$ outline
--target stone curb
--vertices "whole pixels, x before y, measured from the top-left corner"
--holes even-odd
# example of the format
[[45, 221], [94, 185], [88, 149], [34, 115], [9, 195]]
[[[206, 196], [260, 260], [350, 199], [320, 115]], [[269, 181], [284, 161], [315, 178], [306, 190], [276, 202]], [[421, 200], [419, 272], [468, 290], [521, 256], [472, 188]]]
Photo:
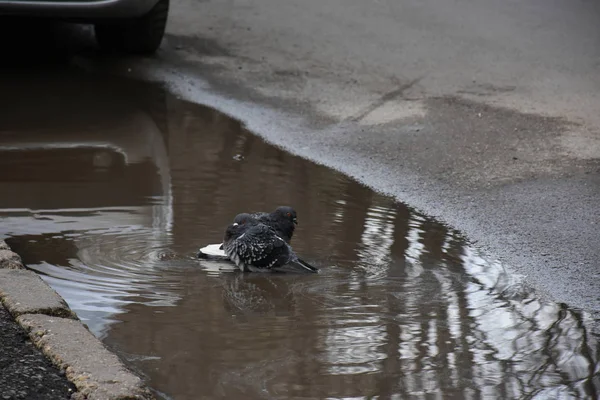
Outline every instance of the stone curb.
[[76, 315], [72, 312], [62, 297], [44, 282], [35, 272], [24, 269], [0, 269], [0, 301], [14, 317], [24, 314], [42, 314], [77, 319]]
[[0, 268], [7, 269], [24, 269], [21, 258], [20, 256], [10, 250], [4, 241], [0, 241]]
[[36, 273], [25, 268], [20, 256], [10, 250], [4, 241], [0, 239], [0, 301], [16, 320], [27, 332], [32, 341], [57, 367], [65, 372], [67, 379], [75, 385], [78, 391], [71, 396], [72, 400], [151, 400], [155, 399], [139, 377], [128, 370], [116, 355], [108, 350], [100, 340], [95, 337], [70, 309], [62, 297], [41, 279]]
[[74, 383], [79, 391], [72, 396], [72, 400], [137, 399], [148, 399], [152, 398], [148, 390], [144, 388], [140, 378], [129, 372], [116, 355], [107, 350], [102, 343], [77, 320], [49, 316], [41, 314], [24, 314], [17, 318], [18, 323], [26, 329], [33, 342], [56, 366], [65, 371], [67, 379]]

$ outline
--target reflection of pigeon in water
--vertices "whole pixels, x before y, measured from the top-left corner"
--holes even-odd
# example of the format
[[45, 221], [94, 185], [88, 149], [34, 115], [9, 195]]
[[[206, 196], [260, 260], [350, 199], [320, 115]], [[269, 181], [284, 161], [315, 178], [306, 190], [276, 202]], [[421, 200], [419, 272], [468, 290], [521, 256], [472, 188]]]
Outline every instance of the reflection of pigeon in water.
[[237, 215], [235, 219], [244, 220], [243, 225], [235, 222], [227, 228], [224, 238], [224, 250], [226, 254], [242, 271], [261, 272], [276, 271], [289, 266], [303, 271], [318, 272], [318, 269], [299, 259], [285, 240], [277, 235], [275, 231], [268, 226], [247, 215]]
[[[237, 215], [233, 222], [241, 225], [245, 222], [244, 219], [248, 218], [252, 218], [272, 228], [278, 236], [285, 240], [289, 244], [293, 235], [297, 221], [297, 213], [292, 207], [286, 206], [280, 206], [273, 213], [259, 212], [251, 214], [246, 213]], [[223, 244], [218, 245], [208, 245], [200, 249], [197, 257], [208, 257], [225, 258], [227, 257], [223, 251]]]
[[289, 315], [293, 313], [295, 300], [294, 295], [289, 286], [290, 280], [282, 279], [277, 280], [275, 274], [267, 274], [270, 276], [263, 276], [266, 274], [226, 274], [222, 276], [224, 305], [232, 315], [240, 314], [244, 314], [273, 312], [277, 315]]

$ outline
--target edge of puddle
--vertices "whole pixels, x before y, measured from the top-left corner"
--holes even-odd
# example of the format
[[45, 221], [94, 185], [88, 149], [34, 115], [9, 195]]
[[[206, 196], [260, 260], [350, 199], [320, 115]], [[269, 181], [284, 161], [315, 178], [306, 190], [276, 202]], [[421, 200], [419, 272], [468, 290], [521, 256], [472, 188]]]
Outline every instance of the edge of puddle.
[[[313, 123], [309, 122], [302, 113], [294, 114], [263, 102], [254, 103], [253, 98], [237, 98], [227, 97], [226, 90], [215, 85], [211, 79], [204, 77], [186, 63], [176, 66], [162, 59], [138, 60], [140, 59], [124, 59], [104, 70], [104, 73], [161, 86], [178, 99], [210, 107], [228, 116], [241, 122], [246, 129], [269, 144], [302, 158], [337, 171], [378, 193], [389, 196], [398, 202], [405, 204], [409, 209], [432, 218], [437, 222], [453, 230], [458, 231], [468, 245], [477, 251], [482, 258], [491, 263], [499, 262], [508, 273], [517, 278], [519, 284], [541, 300], [561, 303], [565, 302], [535, 280], [531, 281], [528, 277], [535, 272], [535, 267], [543, 261], [538, 256], [527, 260], [510, 258], [505, 255], [496, 256], [497, 247], [486, 240], [482, 231], [476, 227], [480, 224], [473, 215], [466, 216], [471, 208], [475, 206], [472, 202], [462, 206], [460, 214], [465, 222], [456, 226], [456, 214], [448, 210], [459, 205], [455, 200], [443, 205], [439, 204], [428, 194], [418, 189], [419, 177], [414, 173], [404, 176], [402, 183], [395, 183], [381, 188], [376, 183], [385, 168], [374, 164], [366, 159], [361, 160], [372, 169], [370, 177], [376, 177], [374, 182], [368, 180], [360, 165], [330, 158], [323, 154], [323, 149], [307, 143], [283, 143], [268, 132], [287, 131], [292, 137], [295, 132], [320, 130], [319, 120]], [[566, 303], [570, 307], [583, 313], [585, 326], [595, 337], [600, 337], [600, 314], [597, 310], [588, 308], [580, 302]], [[82, 59], [74, 63], [85, 70], [98, 72], [97, 66]], [[452, 193], [452, 188], [448, 185], [438, 183], [438, 193]], [[346, 124], [342, 123], [323, 130], [329, 133], [344, 129]], [[515, 268], [515, 261], [525, 262], [525, 268]], [[331, 144], [325, 140], [319, 145]]]
[[[78, 390], [70, 396], [74, 400], [112, 400], [129, 399], [152, 400], [156, 399], [140, 377], [135, 374], [119, 359], [117, 355], [106, 347], [71, 310], [63, 298], [34, 272], [25, 267], [20, 256], [11, 250], [4, 240], [0, 240], [0, 307], [5, 307], [16, 323], [24, 329], [32, 343], [60, 370], [64, 372], [66, 377]], [[33, 286], [38, 290], [32, 291]]]

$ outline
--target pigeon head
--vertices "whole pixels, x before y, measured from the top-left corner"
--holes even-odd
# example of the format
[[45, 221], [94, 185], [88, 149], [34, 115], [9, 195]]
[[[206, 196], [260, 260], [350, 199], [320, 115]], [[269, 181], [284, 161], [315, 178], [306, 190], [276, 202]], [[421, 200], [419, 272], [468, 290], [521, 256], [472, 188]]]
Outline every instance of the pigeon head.
[[240, 237], [250, 229], [255, 224], [251, 223], [240, 224], [236, 222], [232, 223], [234, 224], [229, 225], [225, 231], [225, 235], [223, 238], [223, 243], [226, 243], [232, 240], [234, 240]]
[[239, 223], [234, 222], [233, 224], [229, 225], [226, 229], [223, 241], [225, 242], [225, 243], [235, 239], [242, 235], [245, 231], [246, 230], [246, 226], [238, 224]]
[[296, 211], [291, 207], [287, 206], [281, 206], [276, 209], [274, 213], [277, 217], [282, 219], [287, 220], [297, 225], [298, 224]]
[[247, 213], [241, 213], [237, 215], [236, 215], [233, 221], [233, 222], [238, 224], [239, 225], [247, 225], [245, 224], [252, 225], [258, 223], [258, 222], [251, 214]]

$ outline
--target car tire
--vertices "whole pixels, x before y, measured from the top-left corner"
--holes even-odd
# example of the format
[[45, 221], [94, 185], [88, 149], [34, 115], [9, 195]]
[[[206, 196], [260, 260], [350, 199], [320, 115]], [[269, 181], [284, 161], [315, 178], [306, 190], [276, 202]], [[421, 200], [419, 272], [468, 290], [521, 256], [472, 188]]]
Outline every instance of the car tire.
[[121, 19], [108, 22], [97, 23], [94, 27], [96, 39], [101, 49], [111, 52], [122, 52], [135, 54], [152, 55], [159, 47], [163, 38], [167, 21], [169, 8], [169, 0], [161, 0], [147, 13], [141, 17]]

